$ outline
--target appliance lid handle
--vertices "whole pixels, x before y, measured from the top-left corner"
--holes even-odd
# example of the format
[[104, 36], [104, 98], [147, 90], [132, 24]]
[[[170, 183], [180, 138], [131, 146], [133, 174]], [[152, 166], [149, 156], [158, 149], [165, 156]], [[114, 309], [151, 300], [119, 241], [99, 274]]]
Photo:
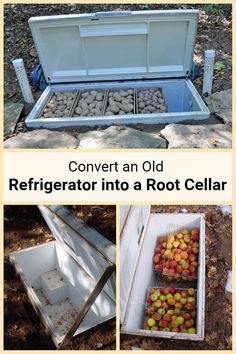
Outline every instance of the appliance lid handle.
[[132, 14], [132, 12], [130, 11], [99, 11], [101, 12], [96, 12], [95, 15], [97, 17], [104, 17], [108, 16], [106, 17], [113, 16], [128, 16]]

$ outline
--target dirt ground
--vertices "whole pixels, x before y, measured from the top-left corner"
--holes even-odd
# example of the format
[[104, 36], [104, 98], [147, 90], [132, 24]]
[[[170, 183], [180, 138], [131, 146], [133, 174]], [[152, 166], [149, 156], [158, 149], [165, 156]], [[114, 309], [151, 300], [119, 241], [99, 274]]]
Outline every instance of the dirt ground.
[[[178, 7], [172, 4], [107, 4], [61, 4], [39, 5], [8, 4], [4, 6], [4, 96], [6, 101], [10, 99], [16, 102], [22, 102], [22, 98], [11, 60], [17, 58], [23, 58], [28, 76], [29, 78], [32, 71], [39, 61], [28, 25], [28, 19], [33, 16], [83, 13], [101, 11], [130, 10], [176, 9]], [[205, 49], [216, 49], [216, 61], [224, 61], [225, 68], [215, 73], [213, 85], [213, 92], [224, 90], [232, 87], [232, 24], [231, 5], [214, 5], [178, 4], [179, 9], [195, 8], [199, 8], [200, 12], [197, 36], [194, 55], [194, 59], [200, 70], [200, 77], [196, 79], [194, 83], [200, 93], [201, 91], [203, 74], [204, 54]], [[141, 130], [154, 132], [158, 133], [165, 125], [141, 125], [130, 126]], [[28, 107], [22, 115], [16, 127], [15, 133], [27, 131], [24, 123], [28, 109]], [[222, 124], [222, 121], [213, 115], [206, 121], [194, 122], [194, 124]], [[86, 132], [93, 129], [89, 127], [81, 127], [74, 129], [66, 129], [73, 135], [77, 137], [78, 133]], [[33, 92], [36, 99], [40, 96], [41, 92]], [[192, 120], [184, 124], [193, 124]], [[6, 134], [5, 139], [13, 135]], [[103, 126], [96, 129], [105, 129]]]
[[[4, 209], [4, 349], [9, 350], [29, 350], [37, 349], [44, 350], [55, 349], [53, 342], [35, 312], [29, 300], [26, 292], [18, 275], [9, 261], [9, 253], [54, 240], [52, 235], [38, 209], [36, 206], [5, 206]], [[116, 206], [92, 206], [70, 206], [71, 210], [87, 223], [115, 243], [116, 231]], [[69, 344], [67, 349], [76, 350], [84, 350], [88, 349], [93, 350], [111, 350], [115, 349], [116, 331], [115, 319], [95, 329], [89, 331], [75, 339]]]
[[232, 298], [231, 293], [225, 291], [225, 286], [227, 279], [227, 271], [232, 269], [232, 218], [230, 214], [222, 212], [221, 208], [214, 206], [152, 206], [152, 213], [175, 213], [182, 212], [205, 213], [206, 233], [206, 301], [205, 324], [205, 340], [199, 342], [163, 339], [153, 339], [135, 336], [121, 335], [121, 349], [129, 349], [132, 347], [137, 347], [148, 350], [232, 350], [232, 344], [231, 339], [232, 333]]

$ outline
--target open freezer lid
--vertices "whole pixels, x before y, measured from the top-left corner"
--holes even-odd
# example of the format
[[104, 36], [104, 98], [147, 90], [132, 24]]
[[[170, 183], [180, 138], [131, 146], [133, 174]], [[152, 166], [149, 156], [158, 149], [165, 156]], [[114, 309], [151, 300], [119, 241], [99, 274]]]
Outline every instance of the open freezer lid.
[[[109, 264], [113, 266], [116, 264], [116, 252], [115, 245], [94, 229], [90, 227], [82, 220], [71, 213], [68, 208], [61, 206], [55, 206], [38, 206], [44, 218], [55, 238], [72, 256], [76, 260], [80, 263], [82, 262], [82, 250], [84, 254], [88, 250], [88, 257], [98, 256], [105, 268]], [[83, 262], [82, 266], [86, 268], [86, 264]], [[87, 261], [91, 264], [91, 259]], [[89, 251], [90, 247], [92, 251]]]
[[35, 17], [28, 19], [34, 41], [47, 83], [62, 83], [90, 81], [99, 81], [123, 79], [163, 78], [186, 77], [190, 74], [198, 20], [198, 10], [157, 10], [153, 11], [135, 11], [101, 12], [88, 14]]
[[150, 215], [150, 209], [151, 209], [149, 205], [134, 205], [129, 208], [129, 213], [124, 223], [122, 216], [127, 209], [127, 206], [121, 206], [120, 219], [120, 226], [122, 226], [122, 229], [120, 237], [120, 321], [123, 322], [124, 317], [126, 310], [127, 305], [136, 267], [138, 260], [144, 237], [148, 223]]

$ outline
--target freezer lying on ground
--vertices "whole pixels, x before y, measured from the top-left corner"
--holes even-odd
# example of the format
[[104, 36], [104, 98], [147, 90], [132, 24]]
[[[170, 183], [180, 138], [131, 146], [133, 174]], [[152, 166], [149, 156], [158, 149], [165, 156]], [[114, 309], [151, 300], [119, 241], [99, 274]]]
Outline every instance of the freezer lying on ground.
[[[121, 221], [120, 228], [121, 232], [120, 247], [120, 305], [121, 333], [143, 336], [190, 340], [204, 340], [205, 295], [205, 227], [204, 214], [172, 213], [154, 214], [150, 213], [150, 206], [130, 206], [127, 216], [127, 205], [123, 213], [121, 210]], [[196, 318], [196, 334], [174, 332], [168, 332], [144, 329], [145, 313], [145, 306], [148, 289], [153, 287], [182, 288], [195, 287], [197, 299]], [[199, 239], [198, 274], [198, 279], [194, 282], [175, 282], [167, 281], [160, 277], [154, 272], [153, 263], [154, 252], [158, 238], [170, 232], [177, 231], [183, 229], [197, 228], [200, 230]]]
[[47, 16], [31, 18], [29, 23], [33, 38], [48, 86], [37, 102], [26, 120], [27, 127], [38, 128], [42, 127], [51, 128], [86, 125], [88, 126], [137, 123], [152, 124], [174, 123], [190, 119], [199, 120], [209, 118], [209, 111], [190, 79], [197, 26], [198, 10], [159, 10], [157, 11], [144, 11], [106, 12], [76, 15]]
[[82, 221], [70, 213], [67, 208], [60, 206], [39, 206], [40, 210], [53, 234], [56, 240], [48, 243], [11, 253], [10, 258], [20, 276], [29, 296], [31, 303], [50, 333], [57, 348], [64, 349], [72, 338], [102, 323], [115, 317], [116, 310], [115, 295], [115, 246], [96, 231], [90, 228]]

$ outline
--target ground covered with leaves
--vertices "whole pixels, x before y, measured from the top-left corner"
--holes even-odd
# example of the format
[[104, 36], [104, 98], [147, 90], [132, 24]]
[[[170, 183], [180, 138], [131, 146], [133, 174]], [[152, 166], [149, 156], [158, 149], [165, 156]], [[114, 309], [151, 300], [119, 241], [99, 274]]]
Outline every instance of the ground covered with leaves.
[[205, 213], [206, 235], [205, 239], [206, 245], [206, 294], [205, 298], [206, 302], [205, 321], [205, 340], [197, 342], [193, 341], [173, 340], [158, 338], [154, 339], [124, 335], [121, 335], [121, 349], [129, 349], [133, 347], [137, 347], [148, 350], [232, 350], [232, 294], [226, 291], [225, 288], [228, 276], [228, 271], [232, 269], [232, 217], [230, 213], [222, 211], [221, 207], [211, 206], [152, 206], [152, 213]]
[[[29, 28], [28, 21], [30, 17], [37, 16], [67, 14], [75, 14], [102, 11], [129, 10], [146, 10], [177, 9], [176, 5], [172, 4], [52, 4], [48, 5], [16, 4], [8, 4], [4, 6], [4, 89], [5, 101], [10, 99], [16, 102], [22, 102], [22, 98], [20, 90], [11, 61], [16, 58], [23, 58], [28, 76], [29, 78], [32, 71], [39, 61]], [[215, 75], [213, 85], [213, 92], [225, 90], [232, 87], [232, 10], [230, 4], [222, 5], [200, 5], [178, 4], [178, 9], [198, 8], [200, 12], [199, 17], [198, 29], [194, 54], [194, 60], [200, 70], [200, 75], [195, 81], [195, 85], [201, 93], [203, 75], [204, 57], [204, 50], [209, 49], [216, 49], [216, 62]], [[21, 117], [16, 128], [15, 133], [27, 131], [24, 123], [27, 111]], [[91, 130], [89, 127], [83, 127], [72, 130], [72, 134], [76, 134]], [[158, 131], [158, 127], [145, 127], [136, 125], [135, 128], [143, 130]], [[207, 123], [221, 123], [214, 116]], [[35, 91], [33, 93], [37, 100], [41, 93]], [[4, 137], [8, 138], [13, 135], [9, 134]]]
[[[5, 206], [4, 219], [4, 349], [11, 350], [47, 350], [55, 348], [50, 336], [46, 332], [45, 328], [36, 314], [29, 300], [26, 292], [18, 275], [9, 261], [9, 253], [55, 240], [36, 206]], [[116, 229], [116, 210], [115, 206], [70, 206], [70, 209], [82, 219], [112, 241], [115, 241]], [[116, 331], [115, 319], [87, 332], [76, 338], [68, 345], [67, 349], [78, 350], [94, 350], [115, 349]]]

